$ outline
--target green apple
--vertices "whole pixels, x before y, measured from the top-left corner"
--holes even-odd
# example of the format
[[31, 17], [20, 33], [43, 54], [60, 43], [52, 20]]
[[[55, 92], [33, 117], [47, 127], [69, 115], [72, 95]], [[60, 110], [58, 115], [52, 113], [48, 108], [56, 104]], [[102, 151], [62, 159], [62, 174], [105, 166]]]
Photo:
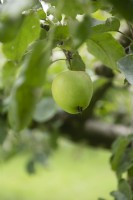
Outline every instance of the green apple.
[[76, 114], [81, 112], [86, 108], [87, 108], [90, 102], [92, 96], [93, 90], [93, 85], [91, 80], [89, 76], [86, 72], [82, 71], [66, 71], [61, 73], [53, 80], [52, 87], [52, 94], [55, 101], [63, 110], [67, 112], [72, 114]]

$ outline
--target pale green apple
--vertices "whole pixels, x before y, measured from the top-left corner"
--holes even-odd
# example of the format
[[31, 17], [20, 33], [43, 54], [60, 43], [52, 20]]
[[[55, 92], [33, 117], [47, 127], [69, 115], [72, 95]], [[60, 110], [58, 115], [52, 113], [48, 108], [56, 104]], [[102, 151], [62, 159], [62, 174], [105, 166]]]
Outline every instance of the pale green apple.
[[53, 80], [52, 87], [52, 94], [55, 101], [63, 110], [67, 112], [72, 114], [76, 114], [81, 112], [86, 108], [87, 108], [90, 102], [92, 96], [93, 90], [93, 85], [91, 80], [89, 76], [86, 72], [82, 71], [66, 71], [61, 73]]

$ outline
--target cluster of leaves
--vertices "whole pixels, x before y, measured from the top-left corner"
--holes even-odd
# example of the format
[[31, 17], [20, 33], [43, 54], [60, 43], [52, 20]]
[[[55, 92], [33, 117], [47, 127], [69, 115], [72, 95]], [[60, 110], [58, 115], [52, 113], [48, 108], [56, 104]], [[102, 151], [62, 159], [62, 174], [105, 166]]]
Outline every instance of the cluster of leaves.
[[[72, 70], [85, 70], [85, 64], [79, 52], [79, 48], [86, 42], [88, 52], [94, 56], [110, 69], [118, 72], [122, 71], [130, 84], [133, 83], [132, 67], [133, 63], [132, 44], [132, 39], [128, 38], [130, 42], [128, 55], [126, 55], [125, 50], [114, 36], [114, 33], [120, 32], [121, 19], [128, 20], [132, 30], [133, 15], [132, 17], [133, 5], [132, 1], [126, 1], [122, 0], [120, 4], [117, 0], [72, 0], [52, 0], [42, 1], [24, 0], [18, 3], [18, 0], [8, 0], [0, 6], [0, 43], [2, 51], [2, 56], [4, 60], [0, 68], [1, 72], [0, 109], [1, 114], [0, 121], [1, 127], [0, 144], [4, 144], [4, 148], [9, 150], [9, 155], [12, 155], [25, 144], [24, 134], [20, 133], [21, 139], [14, 149], [10, 148], [16, 142], [13, 135], [29, 126], [34, 126], [34, 123], [39, 123], [41, 129], [43, 123], [51, 119], [58, 111], [50, 95], [48, 97], [43, 86], [46, 82], [47, 69], [52, 63], [52, 53], [55, 48], [59, 48], [65, 55], [67, 67]], [[132, 199], [131, 191], [127, 181], [120, 176], [125, 172], [132, 168], [132, 157], [131, 148], [126, 148], [131, 141], [131, 138], [121, 138], [114, 146], [112, 161], [112, 167], [117, 173], [119, 181], [119, 191], [111, 193], [116, 200], [128, 200]], [[37, 159], [43, 163], [47, 150], [42, 148], [41, 150], [37, 147], [43, 145], [42, 133], [37, 138], [29, 131], [27, 135], [33, 141], [35, 137], [36, 144], [35, 157], [31, 159], [27, 166], [29, 171], [34, 171], [34, 164]], [[110, 16], [103, 21], [97, 20], [92, 14], [98, 10], [103, 10]], [[50, 129], [54, 132], [61, 123], [52, 125], [48, 125]], [[44, 151], [44, 154], [39, 153]], [[54, 147], [56, 146], [51, 142]], [[40, 145], [40, 139], [42, 142]]]
[[[13, 0], [14, 1], [8, 1], [0, 6], [1, 11], [0, 18], [1, 18], [0, 39], [2, 43], [2, 48], [6, 61], [2, 69], [2, 85], [6, 91], [6, 95], [10, 95], [8, 106], [8, 117], [11, 128], [17, 131], [21, 130], [29, 125], [32, 119], [36, 104], [40, 98], [43, 92], [42, 89], [45, 82], [45, 77], [47, 70], [51, 63], [52, 50], [58, 46], [65, 54], [68, 67], [72, 70], [85, 70], [85, 65], [81, 57], [78, 52], [79, 47], [85, 42], [87, 43], [88, 51], [100, 60], [107, 66], [114, 70], [118, 70], [117, 62], [119, 61], [120, 69], [122, 69], [126, 58], [126, 64], [128, 58], [129, 67], [130, 69], [130, 64], [131, 56], [125, 57], [125, 53], [123, 48], [115, 38], [108, 32], [115, 31], [119, 31], [120, 25], [120, 21], [113, 16], [101, 22], [91, 17], [91, 13], [97, 10], [104, 7], [102, 2], [100, 3], [92, 1], [77, 1], [71, 2], [67, 1], [47, 1], [51, 4], [45, 13], [40, 4], [36, 4], [31, 1], [23, 1], [23, 4], [18, 6], [17, 1]], [[80, 14], [80, 19], [77, 19], [77, 14]], [[46, 7], [43, 1], [41, 1], [44, 8]], [[71, 13], [69, 7], [73, 8]], [[9, 9], [9, 7], [13, 8], [15, 9]]]
[[[133, 182], [133, 153], [132, 149], [133, 139], [133, 135], [129, 135], [131, 136], [124, 137], [120, 137], [116, 140], [112, 146], [112, 155], [110, 161], [112, 169], [116, 174], [116, 175], [118, 182], [118, 187], [117, 191], [113, 191], [111, 192], [111, 196], [113, 196], [115, 200], [132, 200], [133, 198], [132, 186]], [[106, 199], [99, 198], [99, 200], [104, 200]]]
[[121, 137], [115, 141], [112, 147], [112, 151], [111, 164], [112, 168], [115, 172], [118, 180], [118, 190], [116, 191], [114, 191], [110, 194], [117, 200], [123, 199], [132, 200], [133, 198], [132, 188], [133, 178], [133, 153], [132, 149], [133, 137], [131, 134], [131, 136], [123, 137]]

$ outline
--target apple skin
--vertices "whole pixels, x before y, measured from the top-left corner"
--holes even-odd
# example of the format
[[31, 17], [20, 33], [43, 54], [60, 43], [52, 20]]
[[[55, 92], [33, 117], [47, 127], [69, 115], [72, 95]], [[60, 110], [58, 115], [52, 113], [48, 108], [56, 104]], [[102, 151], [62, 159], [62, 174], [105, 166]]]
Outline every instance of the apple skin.
[[66, 72], [62, 72], [53, 80], [52, 87], [52, 94], [55, 101], [63, 110], [71, 114], [76, 114], [81, 112], [88, 107], [89, 104], [92, 97], [93, 91], [93, 85], [91, 80], [89, 76], [86, 72], [82, 71], [64, 71]]

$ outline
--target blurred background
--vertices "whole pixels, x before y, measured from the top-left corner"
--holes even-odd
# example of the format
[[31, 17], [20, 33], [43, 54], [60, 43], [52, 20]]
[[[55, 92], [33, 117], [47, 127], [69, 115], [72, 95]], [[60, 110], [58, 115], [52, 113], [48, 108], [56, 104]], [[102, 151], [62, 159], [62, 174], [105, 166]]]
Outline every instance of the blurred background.
[[30, 174], [26, 172], [27, 160], [31, 158], [27, 153], [16, 156], [12, 159], [6, 162], [2, 162], [0, 165], [0, 200], [27, 200], [31, 199], [34, 200], [38, 199], [43, 200], [45, 199], [50, 200], [56, 200], [61, 199], [66, 200], [70, 199], [77, 200], [98, 199], [98, 197], [104, 197], [110, 200], [109, 194], [112, 189], [116, 187], [116, 182], [115, 177], [109, 166], [109, 161], [110, 153], [107, 151], [100, 149], [101, 148], [95, 149], [90, 147], [88, 148], [83, 145], [85, 144], [76, 145], [67, 140], [60, 138], [59, 141], [59, 146], [57, 150], [53, 152], [49, 159], [45, 162], [44, 168], [40, 167], [40, 165], [36, 165], [36, 174]]

